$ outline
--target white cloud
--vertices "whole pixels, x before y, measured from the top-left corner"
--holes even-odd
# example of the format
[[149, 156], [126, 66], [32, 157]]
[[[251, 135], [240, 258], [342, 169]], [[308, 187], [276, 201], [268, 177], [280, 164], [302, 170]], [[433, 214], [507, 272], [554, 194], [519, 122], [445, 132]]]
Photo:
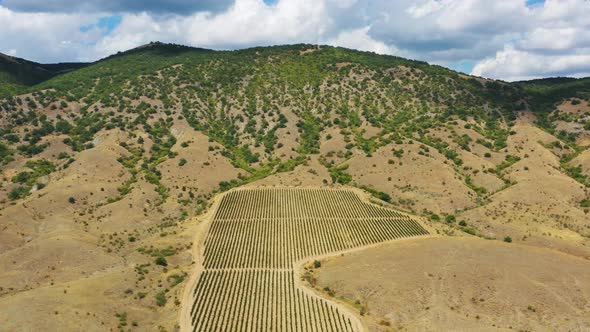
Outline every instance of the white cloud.
[[44, 12], [65, 13], [89, 11], [102, 12], [140, 12], [147, 11], [157, 13], [177, 13], [181, 14], [193, 11], [219, 11], [228, 7], [233, 2], [230, 0], [73, 0], [3, 0], [2, 5], [7, 8], [17, 11], [30, 12]]
[[271, 7], [265, 5], [261, 0], [237, 0], [234, 6], [225, 13], [209, 18], [203, 16], [197, 17], [190, 22], [191, 41], [195, 44], [210, 46], [221, 45], [236, 46], [245, 45], [308, 42], [315, 42], [329, 30], [330, 21], [326, 20], [327, 16], [325, 2], [314, 0], [282, 1]]
[[419, 5], [413, 5], [409, 7], [406, 11], [408, 13], [414, 18], [421, 18], [439, 11], [445, 6], [448, 6], [449, 2], [448, 0], [431, 0]]
[[395, 47], [389, 46], [382, 42], [373, 39], [367, 34], [371, 26], [367, 26], [355, 30], [347, 31], [341, 33], [335, 38], [328, 40], [326, 44], [330, 45], [374, 52], [380, 54], [386, 54], [391, 55], [400, 53]]
[[357, 1], [338, 2], [331, 0], [324, 1], [312, 0], [283, 0], [272, 6], [268, 6], [261, 0], [238, 0], [226, 12], [215, 15], [201, 12], [188, 16], [157, 17], [145, 13], [125, 15], [120, 25], [110, 34], [104, 38], [96, 45], [95, 52], [103, 56], [144, 44], [150, 41], [159, 40], [189, 44], [194, 46], [219, 49], [227, 49], [265, 45], [297, 43], [324, 43], [341, 33], [338, 24], [330, 15], [331, 9], [344, 10], [354, 5]]
[[[419, 1], [401, 0], [397, 1], [375, 0], [375, 19], [368, 34], [374, 39], [393, 45], [419, 59], [437, 62], [454, 62], [462, 60], [479, 60], [494, 53], [517, 35], [527, 29], [529, 20], [532, 15], [523, 1], [455, 0], [433, 0]], [[378, 13], [388, 13], [385, 15], [378, 15]]]
[[[61, 11], [59, 5], [46, 13], [16, 12], [0, 4], [0, 52], [10, 52], [37, 61], [91, 61], [156, 40], [217, 49], [230, 49], [266, 45], [298, 43], [324, 43], [423, 60], [443, 65], [455, 63], [477, 63], [472, 73], [484, 76], [506, 79], [560, 75], [580, 76], [590, 71], [590, 66], [585, 65], [590, 47], [590, 0], [548, 0], [543, 4], [530, 7], [522, 0], [283, 0], [267, 6], [262, 0], [227, 0], [230, 5], [219, 11], [200, 11], [177, 14], [154, 14], [153, 6], [158, 6], [159, 0], [150, 0], [145, 12], [137, 11], [140, 6], [123, 13], [120, 24], [113, 29], [104, 29], [97, 23], [100, 18], [114, 13], [96, 10], [85, 13]], [[83, 2], [105, 10], [92, 0], [83, 0]], [[28, 5], [44, 4], [36, 0], [27, 0]], [[187, 0], [173, 0], [175, 4], [187, 4]], [[51, 0], [50, 4], [62, 4], [63, 0]]]
[[523, 37], [506, 44], [502, 49], [480, 61], [473, 69], [472, 74], [482, 76], [507, 80], [520, 80], [553, 76], [567, 76], [580, 77], [587, 76], [590, 72], [590, 8], [590, 1], [580, 0], [547, 0], [543, 6], [535, 7], [535, 15], [530, 19], [532, 27], [524, 32]]
[[522, 50], [519, 50], [512, 46], [508, 46], [504, 49], [496, 53], [495, 57], [486, 59], [478, 63], [473, 69], [472, 74], [478, 76], [483, 76], [511, 81], [532, 79], [553, 76], [567, 76], [580, 77], [587, 76], [590, 72], [590, 49], [586, 49], [579, 53], [564, 55], [538, 54]]
[[37, 13], [20, 13], [12, 11], [0, 6], [0, 21], [2, 25], [0, 32], [0, 52], [18, 54], [31, 60], [43, 62], [52, 62], [76, 59], [80, 53], [86, 51], [85, 44], [92, 43], [100, 38], [100, 30], [92, 29], [83, 33], [79, 29], [87, 22], [97, 20], [97, 15]]
[[567, 52], [573, 49], [590, 46], [590, 27], [586, 27], [582, 28], [574, 26], [566, 26], [553, 28], [541, 27], [534, 29], [520, 44], [521, 48], [532, 50], [549, 50], [558, 51], [563, 50]]

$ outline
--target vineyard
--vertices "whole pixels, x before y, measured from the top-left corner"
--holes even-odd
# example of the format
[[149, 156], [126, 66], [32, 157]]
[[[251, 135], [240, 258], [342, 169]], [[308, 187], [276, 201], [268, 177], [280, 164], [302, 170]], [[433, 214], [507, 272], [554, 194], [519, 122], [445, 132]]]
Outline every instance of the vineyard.
[[405, 214], [363, 202], [353, 191], [345, 190], [316, 189], [264, 188], [231, 191], [223, 197], [214, 216], [204, 244], [203, 263], [204, 269], [193, 291], [193, 302], [190, 310], [193, 331], [356, 331], [360, 329], [356, 320], [333, 304], [296, 287], [294, 264], [302, 259], [401, 238], [429, 234], [420, 224]]

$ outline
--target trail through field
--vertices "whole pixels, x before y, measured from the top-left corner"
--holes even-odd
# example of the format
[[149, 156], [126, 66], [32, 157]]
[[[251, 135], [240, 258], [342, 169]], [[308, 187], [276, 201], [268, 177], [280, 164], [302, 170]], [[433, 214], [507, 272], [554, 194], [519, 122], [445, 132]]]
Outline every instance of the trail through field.
[[296, 264], [304, 259], [366, 246], [396, 239], [429, 234], [422, 226], [408, 215], [365, 202], [353, 190], [283, 188], [237, 189], [225, 194], [217, 204], [201, 250], [203, 256], [198, 261], [198, 278], [185, 295], [184, 303], [185, 307], [181, 327], [186, 331], [358, 331], [363, 328], [357, 318], [340, 305], [299, 287]]

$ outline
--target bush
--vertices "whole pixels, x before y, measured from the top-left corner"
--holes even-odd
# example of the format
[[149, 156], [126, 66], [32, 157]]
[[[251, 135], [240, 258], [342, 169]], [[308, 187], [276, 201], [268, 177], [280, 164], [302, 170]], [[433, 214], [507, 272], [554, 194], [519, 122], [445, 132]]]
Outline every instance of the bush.
[[510, 243], [512, 242], [512, 238], [510, 236], [506, 236], [504, 239], [504, 242]]
[[165, 306], [167, 301], [165, 294], [163, 291], [161, 291], [155, 295], [156, 304], [161, 307]]
[[473, 229], [468, 227], [464, 227], [460, 229], [462, 230], [462, 231], [468, 234], [473, 235], [477, 235], [476, 231]]
[[9, 197], [9, 199], [14, 200], [24, 197], [28, 194], [27, 188], [20, 186], [22, 187], [18, 187], [11, 190], [8, 195]]
[[167, 261], [164, 257], [160, 256], [161, 257], [156, 258], [154, 262], [155, 262], [155, 264], [163, 266], [168, 266]]
[[455, 216], [451, 214], [452, 215], [448, 215], [445, 217], [445, 221], [448, 223], [454, 223], [456, 221], [456, 217]]
[[24, 171], [19, 173], [11, 179], [13, 183], [18, 183], [23, 184], [30, 180], [32, 178], [32, 174], [33, 173]]
[[187, 160], [183, 158], [181, 159], [180, 160], [178, 165], [180, 166], [184, 166], [187, 162]]
[[76, 199], [73, 197], [69, 197], [68, 202], [72, 204], [76, 203]]
[[57, 157], [59, 159], [65, 159], [69, 157], [69, 154], [66, 152], [60, 152]]
[[313, 263], [313, 267], [316, 268], [320, 268], [321, 266], [321, 262], [317, 260], [316, 259]]
[[347, 184], [351, 182], [352, 180], [352, 175], [349, 174], [345, 172], [348, 168], [348, 165], [338, 166], [340, 167], [331, 168], [329, 172], [332, 179], [333, 183], [342, 184]]

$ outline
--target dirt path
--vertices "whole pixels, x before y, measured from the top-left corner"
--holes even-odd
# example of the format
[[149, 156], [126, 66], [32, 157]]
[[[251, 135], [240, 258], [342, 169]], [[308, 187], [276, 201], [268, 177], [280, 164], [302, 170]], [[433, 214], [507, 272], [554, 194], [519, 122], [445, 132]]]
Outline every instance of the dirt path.
[[192, 272], [191, 272], [189, 280], [185, 284], [181, 301], [181, 307], [179, 320], [180, 332], [184, 331], [188, 332], [192, 330], [192, 323], [190, 314], [193, 298], [192, 293], [203, 270], [203, 246], [206, 234], [216, 211], [221, 200], [226, 193], [222, 193], [214, 197], [212, 206], [204, 215], [197, 217], [200, 223], [197, 228], [195, 236], [193, 240], [192, 255], [195, 266]]

